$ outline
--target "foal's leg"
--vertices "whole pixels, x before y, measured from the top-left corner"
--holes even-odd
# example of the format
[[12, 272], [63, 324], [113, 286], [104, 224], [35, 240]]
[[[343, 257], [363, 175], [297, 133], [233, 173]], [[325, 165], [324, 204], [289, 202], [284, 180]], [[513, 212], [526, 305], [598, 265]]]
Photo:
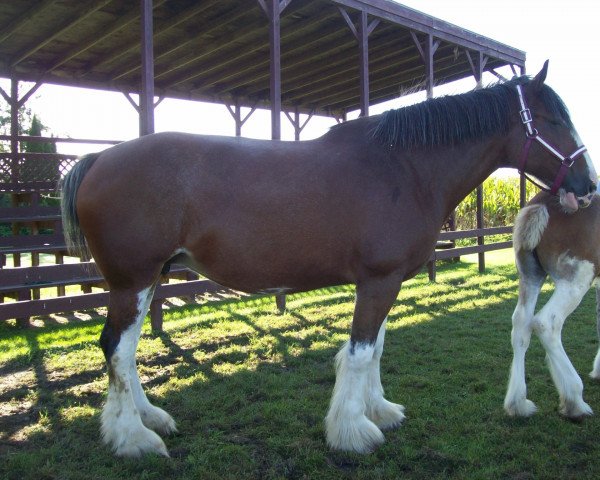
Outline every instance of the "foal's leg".
[[516, 256], [519, 269], [519, 298], [512, 317], [513, 328], [511, 334], [511, 339], [513, 351], [513, 357], [507, 391], [504, 402], [504, 409], [510, 416], [529, 416], [534, 414], [536, 410], [535, 404], [526, 398], [527, 390], [525, 376], [525, 355], [530, 343], [535, 306], [546, 275], [531, 252], [521, 252]]
[[383, 390], [379, 378], [379, 361], [383, 347], [383, 336], [382, 324], [398, 293], [401, 280], [387, 276], [386, 278], [361, 282], [357, 287], [357, 297], [350, 341], [340, 351], [336, 357], [336, 383], [326, 419], [326, 429], [328, 445], [337, 449], [362, 453], [368, 453], [385, 440], [383, 434], [376, 424], [367, 417], [367, 411], [371, 413], [376, 421], [381, 421], [385, 427], [398, 425], [404, 417], [403, 407], [387, 403], [383, 398]]
[[[101, 336], [101, 344], [106, 356], [109, 376], [109, 386], [107, 400], [102, 413], [102, 433], [105, 442], [113, 447], [117, 455], [130, 456], [138, 456], [147, 451], [167, 456], [169, 455], [161, 438], [143, 424], [141, 412], [146, 412], [146, 417], [155, 418], [157, 413], [148, 415], [149, 405], [141, 388], [135, 367], [135, 353], [142, 325], [154, 288], [152, 286], [138, 291], [113, 289], [111, 293], [107, 321]], [[164, 419], [164, 415], [169, 416], [161, 410], [158, 416], [163, 418], [163, 424], [171, 425], [173, 421]], [[142, 405], [142, 410], [137, 406]]]
[[[596, 302], [597, 324], [596, 322], [597, 330], [597, 336], [600, 341], [600, 285], [596, 285]], [[600, 348], [599, 348], [594, 361], [593, 365], [593, 369], [591, 373], [590, 372], [590, 377], [596, 379], [600, 379]]]
[[592, 409], [582, 399], [583, 385], [581, 380], [566, 354], [561, 341], [561, 332], [565, 319], [579, 304], [590, 286], [594, 273], [589, 269], [580, 266], [573, 280], [561, 280], [556, 283], [556, 289], [550, 300], [534, 318], [534, 328], [546, 351], [551, 374], [560, 396], [560, 412], [567, 417], [574, 418], [592, 414]]

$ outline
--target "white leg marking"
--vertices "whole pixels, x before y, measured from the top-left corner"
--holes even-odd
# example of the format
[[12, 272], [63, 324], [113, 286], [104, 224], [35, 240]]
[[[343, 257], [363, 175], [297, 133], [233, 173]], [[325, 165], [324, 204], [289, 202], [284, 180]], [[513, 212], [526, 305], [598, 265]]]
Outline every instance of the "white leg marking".
[[594, 277], [594, 266], [589, 262], [565, 257], [558, 260], [572, 267], [575, 273], [571, 280], [557, 280], [555, 291], [550, 300], [534, 318], [534, 328], [545, 349], [551, 373], [560, 397], [560, 410], [563, 415], [574, 418], [592, 414], [592, 409], [582, 399], [583, 385], [581, 380], [565, 352], [561, 339], [561, 331], [566, 317], [578, 306], [591, 284]]
[[368, 393], [366, 405], [366, 415], [370, 419], [382, 430], [399, 427], [405, 418], [403, 406], [387, 401], [384, 397], [384, 390], [381, 382], [380, 371], [380, 362], [383, 351], [387, 319], [383, 323], [380, 329], [375, 346], [373, 357], [369, 365], [368, 378]]
[[361, 453], [371, 452], [375, 447], [384, 442], [384, 435], [377, 426], [365, 416], [368, 393], [370, 371], [374, 353], [374, 345], [359, 343], [355, 344], [353, 349], [348, 342], [336, 356], [336, 382], [328, 413], [325, 420], [326, 425], [327, 441], [332, 448]]
[[145, 426], [159, 433], [166, 434], [170, 434], [177, 431], [175, 422], [169, 414], [160, 408], [152, 405], [147, 398], [141, 385], [136, 366], [135, 355], [144, 318], [150, 306], [153, 294], [154, 288], [149, 290], [145, 290], [138, 295], [138, 311], [141, 318], [138, 318], [139, 322], [139, 330], [135, 342], [133, 360], [130, 366], [130, 384], [135, 405], [139, 412], [142, 421]]
[[104, 441], [113, 447], [117, 455], [126, 456], [139, 456], [146, 452], [154, 452], [168, 457], [168, 452], [162, 440], [156, 433], [144, 426], [135, 400], [140, 401], [140, 392], [145, 398], [137, 373], [131, 374], [135, 367], [135, 351], [137, 346], [142, 325], [153, 289], [149, 288], [138, 293], [138, 312], [134, 323], [122, 333], [118, 344], [110, 360], [112, 373], [109, 383], [108, 397], [102, 413], [102, 433]]
[[509, 416], [532, 416], [536, 411], [536, 405], [526, 398], [527, 394], [525, 375], [525, 355], [530, 343], [532, 328], [531, 323], [540, 287], [535, 284], [531, 284], [521, 279], [519, 299], [512, 317], [513, 326], [511, 336], [513, 356], [508, 387], [504, 402], [504, 408]]

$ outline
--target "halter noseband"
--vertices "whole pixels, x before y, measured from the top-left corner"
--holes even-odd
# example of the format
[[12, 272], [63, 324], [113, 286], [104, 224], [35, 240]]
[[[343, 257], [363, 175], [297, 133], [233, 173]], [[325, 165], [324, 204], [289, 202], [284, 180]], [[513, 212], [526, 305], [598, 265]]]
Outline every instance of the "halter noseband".
[[[519, 112], [522, 122], [525, 126], [526, 130], [526, 139], [519, 162], [518, 171], [539, 188], [552, 194], [556, 194], [561, 185], [568, 170], [573, 164], [576, 158], [582, 154], [588, 149], [584, 146], [581, 146], [568, 156], [564, 156], [561, 152], [546, 141], [533, 126], [533, 120], [531, 112], [527, 106], [521, 85], [516, 85], [519, 100], [521, 108]], [[560, 161], [560, 166], [552, 186], [548, 188], [541, 185], [528, 176], [525, 172], [525, 167], [529, 153], [530, 148], [534, 140], [541, 144], [544, 148]]]

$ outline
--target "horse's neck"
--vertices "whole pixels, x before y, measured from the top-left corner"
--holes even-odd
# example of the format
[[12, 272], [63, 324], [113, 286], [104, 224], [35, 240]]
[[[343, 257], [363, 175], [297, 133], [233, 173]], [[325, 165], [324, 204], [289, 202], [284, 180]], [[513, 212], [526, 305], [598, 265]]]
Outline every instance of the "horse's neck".
[[422, 156], [430, 162], [428, 175], [434, 175], [435, 181], [422, 182], [427, 188], [436, 188], [431, 193], [433, 199], [437, 196], [442, 200], [442, 222], [452, 212], [461, 201], [502, 164], [503, 150], [495, 139], [474, 144], [460, 145], [453, 147], [451, 152], [441, 149], [432, 155], [426, 153]]

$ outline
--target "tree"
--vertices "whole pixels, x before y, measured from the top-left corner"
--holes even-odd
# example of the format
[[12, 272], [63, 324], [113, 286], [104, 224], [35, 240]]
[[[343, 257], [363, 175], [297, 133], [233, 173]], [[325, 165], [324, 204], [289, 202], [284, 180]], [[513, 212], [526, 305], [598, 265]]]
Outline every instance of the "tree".
[[[55, 153], [57, 152], [55, 143], [37, 142], [24, 142], [23, 151], [29, 153]], [[26, 132], [27, 135], [32, 136], [42, 136], [44, 131], [49, 130], [43, 124], [37, 115], [33, 114], [30, 127]]]

